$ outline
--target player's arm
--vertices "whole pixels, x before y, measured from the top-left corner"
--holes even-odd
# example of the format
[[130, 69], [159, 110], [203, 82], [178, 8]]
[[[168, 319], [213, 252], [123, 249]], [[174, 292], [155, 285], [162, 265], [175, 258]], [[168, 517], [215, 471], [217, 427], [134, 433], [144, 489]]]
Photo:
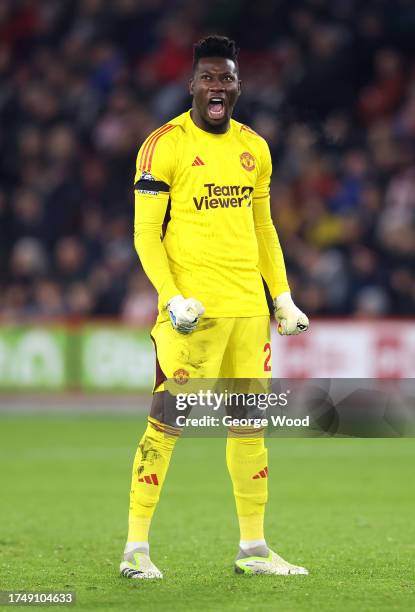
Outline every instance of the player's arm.
[[272, 168], [271, 158], [268, 147], [264, 141], [259, 176], [253, 194], [253, 208], [255, 228], [257, 239], [259, 255], [259, 269], [268, 287], [273, 299], [275, 317], [278, 323], [278, 330], [281, 335], [290, 335], [300, 333], [308, 328], [309, 322], [307, 317], [294, 303], [292, 299], [286, 273], [285, 263], [281, 247], [275, 227], [273, 223], [270, 211], [270, 195], [269, 191]]
[[185, 299], [181, 294], [171, 272], [166, 251], [162, 239], [162, 228], [168, 206], [170, 189], [174, 174], [174, 142], [168, 136], [167, 132], [159, 137], [151, 135], [143, 145], [140, 150], [137, 157], [137, 168], [134, 185], [135, 201], [134, 236], [134, 244], [145, 272], [158, 293], [159, 297], [159, 306], [168, 310], [173, 327], [181, 333], [189, 333], [194, 330], [198, 322], [198, 318], [204, 311], [203, 307], [198, 301], [191, 298]]

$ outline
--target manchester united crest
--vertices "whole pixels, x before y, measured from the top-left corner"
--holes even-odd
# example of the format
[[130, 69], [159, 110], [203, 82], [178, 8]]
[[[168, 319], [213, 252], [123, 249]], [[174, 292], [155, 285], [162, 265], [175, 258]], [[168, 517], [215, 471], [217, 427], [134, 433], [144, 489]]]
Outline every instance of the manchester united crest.
[[255, 159], [251, 153], [247, 152], [243, 152], [240, 156], [240, 161], [243, 168], [249, 172], [254, 170], [256, 166], [255, 161]]
[[186, 384], [190, 376], [189, 372], [182, 368], [178, 368], [173, 374], [174, 380], [177, 384], [182, 385]]

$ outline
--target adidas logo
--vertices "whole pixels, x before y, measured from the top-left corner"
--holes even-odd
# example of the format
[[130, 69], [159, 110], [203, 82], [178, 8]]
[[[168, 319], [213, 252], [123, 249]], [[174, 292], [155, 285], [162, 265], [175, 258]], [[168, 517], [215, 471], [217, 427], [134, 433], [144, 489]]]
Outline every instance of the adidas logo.
[[252, 477], [252, 479], [268, 478], [268, 468], [266, 465], [265, 467]]
[[205, 165], [204, 163], [199, 156], [196, 156], [192, 164], [192, 166], [198, 166]]
[[154, 472], [154, 474], [143, 476], [143, 477], [138, 479], [138, 482], [144, 482], [148, 484], [160, 485], [156, 474]]

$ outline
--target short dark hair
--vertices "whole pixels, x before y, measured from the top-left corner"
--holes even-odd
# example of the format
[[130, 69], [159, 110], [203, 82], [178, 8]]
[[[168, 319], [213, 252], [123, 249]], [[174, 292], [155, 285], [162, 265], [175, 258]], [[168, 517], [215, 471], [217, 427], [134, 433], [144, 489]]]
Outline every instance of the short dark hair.
[[193, 45], [193, 72], [195, 69], [200, 58], [213, 57], [221, 57], [232, 60], [238, 69], [238, 54], [239, 50], [236, 46], [235, 41], [225, 36], [214, 35], [210, 35], [201, 39]]

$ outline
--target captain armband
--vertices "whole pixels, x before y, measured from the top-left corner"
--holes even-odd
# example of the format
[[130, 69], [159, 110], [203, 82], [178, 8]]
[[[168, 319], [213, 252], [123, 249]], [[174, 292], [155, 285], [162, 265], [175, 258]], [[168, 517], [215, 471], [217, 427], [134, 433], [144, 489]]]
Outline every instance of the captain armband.
[[143, 172], [139, 180], [135, 183], [134, 187], [137, 192], [142, 194], [153, 195], [157, 195], [160, 193], [169, 193], [170, 189], [169, 185], [163, 181], [159, 181], [154, 178], [151, 174], [147, 172]]

